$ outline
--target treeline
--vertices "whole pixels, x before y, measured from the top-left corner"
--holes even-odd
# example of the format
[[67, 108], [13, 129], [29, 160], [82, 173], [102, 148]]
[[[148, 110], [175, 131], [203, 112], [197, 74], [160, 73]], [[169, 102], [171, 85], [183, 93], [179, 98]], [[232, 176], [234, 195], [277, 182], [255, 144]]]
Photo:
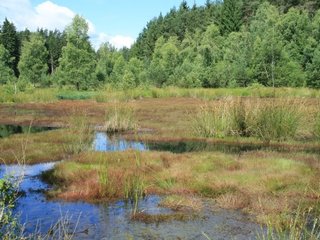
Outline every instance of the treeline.
[[42, 30], [32, 33], [28, 30], [17, 32], [14, 25], [6, 20], [1, 27], [0, 38], [0, 84], [12, 85], [17, 89], [22, 89], [29, 85], [45, 87], [53, 85], [68, 86], [81, 90], [97, 88], [107, 84], [124, 89], [131, 88], [141, 85], [192, 87], [244, 87], [254, 84], [260, 84], [266, 86], [280, 86], [320, 88], [320, 18], [319, 1], [294, 0], [288, 1], [273, 1], [225, 0], [216, 2], [207, 1], [204, 6], [189, 6], [184, 0], [178, 9], [174, 8], [165, 16], [161, 15], [149, 22], [130, 49], [117, 50], [108, 43], [103, 44], [96, 52], [89, 43], [88, 25], [82, 17], [76, 16], [64, 32]]

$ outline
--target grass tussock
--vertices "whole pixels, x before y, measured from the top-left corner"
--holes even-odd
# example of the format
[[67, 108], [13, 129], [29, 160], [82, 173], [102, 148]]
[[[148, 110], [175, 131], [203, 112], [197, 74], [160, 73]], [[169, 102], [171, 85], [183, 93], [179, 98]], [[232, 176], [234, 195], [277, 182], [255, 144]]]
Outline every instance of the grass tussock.
[[135, 113], [134, 109], [130, 106], [121, 104], [116, 104], [107, 109], [105, 120], [104, 129], [108, 132], [118, 132], [130, 130], [134, 130], [138, 127], [137, 126], [135, 118]]
[[86, 112], [82, 112], [78, 113], [74, 112], [69, 117], [68, 124], [69, 130], [69, 134], [65, 137], [68, 138], [67, 142], [64, 146], [65, 153], [69, 155], [74, 154], [76, 154], [90, 149], [93, 139], [93, 129], [90, 125]]
[[311, 208], [305, 210], [298, 208], [297, 212], [293, 214], [286, 214], [281, 218], [282, 222], [285, 221], [285, 224], [281, 223], [275, 224], [269, 221], [267, 225], [267, 233], [258, 235], [258, 239], [263, 240], [298, 240], [296, 239], [303, 240], [315, 240], [320, 239], [320, 218], [314, 215]]
[[281, 141], [294, 140], [299, 138], [299, 131], [304, 127], [303, 123], [311, 119], [312, 113], [306, 116], [303, 110], [304, 102], [299, 100], [283, 99], [275, 100], [271, 101], [259, 100], [255, 102], [247, 100], [231, 98], [216, 102], [216, 103], [209, 106], [202, 107], [193, 118], [193, 132], [196, 137], [213, 137], [217, 138], [234, 137], [253, 137], [268, 143], [271, 141]]
[[181, 195], [171, 195], [166, 197], [158, 204], [162, 207], [169, 208], [173, 210], [174, 211], [178, 211], [187, 212], [191, 211], [195, 212], [196, 211], [200, 211], [203, 207], [203, 203], [199, 198], [191, 196]]
[[173, 209], [194, 209], [201, 208], [201, 204], [191, 198], [184, 198], [180, 196], [204, 196], [215, 200], [222, 207], [232, 209], [241, 209], [250, 213], [256, 214], [258, 221], [265, 223], [271, 218], [275, 220], [274, 216], [282, 216], [286, 213], [294, 212], [299, 203], [303, 202], [307, 206], [318, 208], [320, 199], [319, 169], [314, 168], [298, 156], [290, 153], [285, 154], [258, 152], [247, 153], [242, 156], [219, 153], [192, 153], [179, 155], [166, 153], [150, 152], [140, 153], [138, 157], [136, 152], [132, 151], [111, 153], [82, 153], [74, 157], [67, 162], [60, 163], [51, 174], [56, 178], [55, 182], [61, 182], [60, 191], [56, 192], [56, 196], [69, 200], [86, 200], [91, 201], [123, 199], [127, 199], [133, 202], [147, 194], [161, 194], [176, 195], [166, 199], [162, 204]]

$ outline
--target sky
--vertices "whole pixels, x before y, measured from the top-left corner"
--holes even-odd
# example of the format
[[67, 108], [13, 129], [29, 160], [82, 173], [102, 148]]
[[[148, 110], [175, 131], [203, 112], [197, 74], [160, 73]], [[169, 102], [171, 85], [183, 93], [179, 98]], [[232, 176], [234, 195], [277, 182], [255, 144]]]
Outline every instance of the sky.
[[[5, 18], [14, 23], [18, 30], [23, 30], [26, 28], [34, 32], [37, 28], [45, 28], [51, 30], [57, 29], [61, 31], [70, 23], [75, 14], [79, 14], [86, 19], [89, 25], [89, 35], [93, 46], [97, 49], [101, 43], [108, 41], [117, 48], [126, 47], [130, 47], [146, 25], [148, 21], [162, 13], [164, 15], [174, 6], [178, 7], [182, 0], [49, 0], [0, 0], [0, 23], [1, 25]], [[195, 3], [202, 6], [206, 0], [187, 0], [190, 7]]]

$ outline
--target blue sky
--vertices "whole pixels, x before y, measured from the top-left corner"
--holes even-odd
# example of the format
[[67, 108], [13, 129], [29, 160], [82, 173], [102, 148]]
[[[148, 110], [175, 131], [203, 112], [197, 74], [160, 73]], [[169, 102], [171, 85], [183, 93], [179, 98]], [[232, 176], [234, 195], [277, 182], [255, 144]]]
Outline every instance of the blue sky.
[[[49, 0], [0, 0], [0, 21], [3, 22], [4, 17], [8, 17], [10, 21], [13, 21], [19, 30], [26, 28], [34, 30], [38, 27], [42, 27], [50, 29], [56, 28], [62, 30], [71, 20], [74, 14], [79, 14], [88, 20], [90, 28], [89, 35], [96, 48], [101, 42], [108, 41], [117, 47], [129, 46], [136, 38], [148, 21], [161, 13], [165, 14], [174, 6], [178, 7], [182, 0]], [[191, 7], [195, 1], [197, 5], [203, 5], [206, 0], [186, 0]]]

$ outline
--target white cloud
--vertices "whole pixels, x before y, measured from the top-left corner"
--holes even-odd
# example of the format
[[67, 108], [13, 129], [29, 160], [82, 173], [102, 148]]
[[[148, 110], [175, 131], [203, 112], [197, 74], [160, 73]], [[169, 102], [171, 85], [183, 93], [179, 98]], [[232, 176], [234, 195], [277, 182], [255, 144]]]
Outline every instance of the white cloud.
[[[52, 30], [57, 29], [61, 31], [71, 22], [76, 13], [70, 9], [66, 7], [58, 5], [50, 1], [46, 1], [40, 4], [35, 7], [32, 7], [30, 0], [0, 0], [0, 21], [2, 22], [4, 19], [6, 17], [15, 24], [18, 30], [23, 30], [27, 28], [32, 31], [42, 28]], [[131, 37], [119, 35], [114, 36], [110, 36], [104, 33], [96, 33], [96, 30], [94, 24], [88, 20], [87, 20], [89, 27], [89, 34], [93, 45], [96, 50], [102, 43], [107, 41], [119, 49], [123, 47], [130, 47], [135, 40]]]
[[117, 48], [119, 49], [119, 48], [123, 47], [127, 47], [129, 48], [134, 43], [134, 39], [131, 37], [119, 35], [118, 35], [111, 37], [110, 42], [113, 45]]
[[94, 49], [98, 49], [102, 43], [108, 42], [115, 47], [115, 48], [120, 49], [124, 47], [128, 47], [129, 48], [134, 43], [135, 39], [129, 36], [121, 36], [123, 35], [110, 36], [104, 33], [99, 33], [101, 34], [97, 34], [91, 37]]
[[67, 25], [71, 23], [72, 19], [76, 14], [71, 10], [66, 7], [60, 6], [55, 4], [50, 1], [46, 1], [40, 4], [33, 8], [29, 0], [1, 0], [0, 7], [0, 13], [1, 18], [7, 17], [11, 21], [13, 21], [17, 28], [20, 30], [27, 28], [30, 30], [34, 31], [38, 28], [56, 29], [63, 30]]

